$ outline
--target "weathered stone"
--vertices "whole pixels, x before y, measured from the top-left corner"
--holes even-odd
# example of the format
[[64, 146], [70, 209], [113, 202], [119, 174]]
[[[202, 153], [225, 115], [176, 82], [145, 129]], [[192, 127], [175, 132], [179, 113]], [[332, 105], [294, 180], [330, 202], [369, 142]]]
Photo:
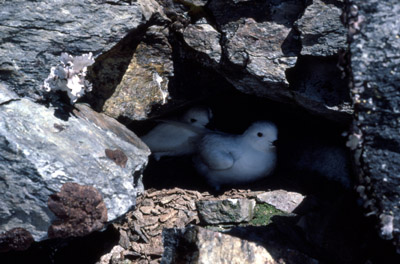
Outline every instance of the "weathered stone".
[[283, 190], [275, 190], [277, 191], [272, 191], [259, 194], [258, 194], [256, 198], [257, 202], [263, 203], [267, 203], [284, 212], [291, 213], [299, 206], [305, 197], [305, 196], [302, 195], [298, 193], [285, 191]]
[[[129, 32], [146, 22], [141, 9], [137, 2], [127, 1], [117, 1], [113, 3], [109, 1], [88, 0], [56, 1], [46, 0], [42, 1], [1, 1], [0, 22], [0, 66], [1, 78], [6, 82], [20, 95], [25, 95], [36, 98], [42, 93], [40, 88], [50, 71], [50, 67], [57, 64], [59, 55], [63, 52], [75, 55], [92, 52], [95, 57], [108, 50], [124, 37]], [[141, 0], [146, 4], [147, 0]]]
[[366, 200], [368, 209], [382, 221], [380, 233], [385, 239], [392, 239], [400, 253], [400, 210], [399, 206], [400, 196], [400, 108], [400, 91], [398, 87], [400, 80], [400, 70], [398, 66], [400, 62], [400, 22], [399, 18], [400, 6], [399, 1], [365, 1], [355, 0], [348, 13], [348, 23], [352, 31], [350, 40], [352, 87], [352, 95], [355, 106], [355, 112], [353, 124], [353, 136], [359, 139], [357, 144], [354, 144], [354, 159], [360, 179], [360, 185], [365, 187], [362, 197]]
[[[147, 114], [151, 111], [151, 107], [156, 104], [165, 104], [168, 100], [169, 96], [168, 87], [169, 79], [173, 74], [173, 64], [171, 59], [172, 49], [167, 39], [168, 30], [161, 26], [150, 26], [141, 38], [126, 69], [122, 74], [121, 79], [115, 79], [121, 72], [120, 66], [122, 61], [126, 59], [127, 55], [117, 49], [105, 55], [93, 69], [95, 73], [92, 77], [94, 81], [95, 86], [101, 88], [95, 93], [97, 98], [97, 104], [103, 112], [112, 117], [117, 118], [121, 117], [131, 120], [142, 120], [147, 118]], [[114, 82], [109, 82], [109, 77], [114, 78]], [[130, 48], [126, 47], [121, 47], [122, 51]], [[138, 33], [137, 39], [143, 33]]]
[[197, 202], [196, 204], [201, 220], [208, 224], [236, 223], [247, 222], [251, 220], [253, 216], [255, 204], [255, 201], [251, 199], [228, 199], [226, 200], [202, 200]]
[[[207, 6], [210, 10], [221, 33], [221, 47], [223, 56], [220, 64], [216, 65], [200, 60], [205, 66], [217, 69], [234, 87], [242, 92], [272, 99], [277, 101], [294, 104], [302, 107], [313, 113], [341, 122], [348, 122], [351, 117], [352, 109], [350, 104], [346, 82], [337, 66], [337, 58], [339, 50], [346, 49], [346, 31], [340, 20], [340, 7], [343, 3], [324, 3], [317, 1], [306, 8], [306, 1], [278, 1], [269, 3], [250, 1], [229, 1], [211, 0]], [[317, 17], [321, 8], [323, 15]], [[303, 57], [302, 54], [311, 56]]]
[[6, 232], [0, 234], [0, 252], [6, 252], [11, 250], [20, 251], [27, 250], [34, 241], [34, 240], [31, 234], [26, 230], [22, 228], [14, 228]]
[[337, 55], [340, 50], [346, 50], [347, 48], [346, 28], [342, 24], [340, 18], [342, 11], [342, 3], [337, 7], [338, 2], [335, 4], [318, 0], [314, 0], [312, 4], [307, 7], [302, 17], [294, 23], [296, 27], [300, 32], [300, 36], [302, 45], [301, 55], [326, 56]]
[[272, 264], [277, 263], [266, 249], [260, 246], [255, 243], [244, 240], [228, 235], [212, 231], [198, 227], [191, 226], [184, 229], [167, 229], [163, 231], [163, 237], [164, 251], [161, 263], [165, 264], [174, 263], [238, 263], [255, 263]]
[[[48, 227], [54, 216], [47, 207], [48, 196], [59, 191], [65, 182], [75, 182], [79, 184], [93, 186], [101, 192], [108, 211], [108, 220], [111, 221], [123, 214], [134, 205], [137, 192], [142, 189], [140, 174], [147, 162], [147, 157], [150, 153], [149, 149], [144, 145], [136, 135], [110, 117], [95, 112], [85, 105], [77, 104], [73, 114], [57, 109], [36, 104], [27, 99], [16, 99], [3, 101], [0, 107], [0, 176], [1, 180], [0, 187], [0, 230], [5, 231], [17, 227], [21, 227], [29, 231], [36, 240], [43, 240], [46, 236]], [[121, 149], [128, 158], [125, 169], [106, 157], [105, 149]], [[4, 87], [0, 85], [0, 94], [8, 93]], [[0, 98], [7, 98], [4, 94]]]
[[100, 193], [94, 188], [90, 186], [84, 186], [70, 182], [66, 182], [58, 193], [50, 195], [48, 202], [49, 209], [55, 214], [58, 219], [54, 220], [49, 228], [48, 233], [49, 238], [53, 238], [62, 237], [60, 238], [70, 237], [83, 236], [95, 231], [102, 229], [107, 221], [107, 209]]
[[[286, 79], [285, 70], [295, 66], [297, 59], [296, 54], [285, 54], [282, 48], [284, 42], [287, 38], [291, 29], [276, 23], [267, 22], [257, 23], [253, 18], [248, 18], [238, 25], [237, 29], [233, 32], [229, 32], [229, 37], [225, 45], [228, 59], [234, 64], [246, 69], [250, 75], [261, 80], [270, 87], [265, 90], [271, 90], [287, 86], [289, 84]], [[260, 96], [265, 96], [269, 92], [259, 89], [253, 92]], [[242, 85], [246, 87], [244, 83]]]
[[221, 49], [220, 42], [221, 34], [210, 25], [208, 24], [198, 23], [200, 24], [191, 24], [184, 29], [183, 35], [185, 42], [191, 47], [197, 51], [204, 53], [213, 60], [217, 65], [220, 61], [221, 57]]

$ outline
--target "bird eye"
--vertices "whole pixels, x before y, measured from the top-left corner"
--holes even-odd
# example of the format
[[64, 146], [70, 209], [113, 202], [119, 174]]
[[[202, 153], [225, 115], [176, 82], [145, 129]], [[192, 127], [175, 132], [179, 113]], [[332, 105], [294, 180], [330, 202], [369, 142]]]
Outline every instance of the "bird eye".
[[192, 123], [197, 122], [197, 120], [193, 118], [191, 118], [190, 121]]
[[262, 137], [263, 135], [263, 133], [259, 132], [257, 134], [258, 137]]

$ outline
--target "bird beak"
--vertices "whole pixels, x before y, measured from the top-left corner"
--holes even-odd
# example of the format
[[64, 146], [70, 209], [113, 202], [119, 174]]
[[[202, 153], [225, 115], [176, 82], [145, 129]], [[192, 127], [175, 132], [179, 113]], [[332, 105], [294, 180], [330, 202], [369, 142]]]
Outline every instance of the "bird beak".
[[271, 143], [273, 147], [277, 147], [278, 141], [279, 140], [276, 140], [272, 142]]

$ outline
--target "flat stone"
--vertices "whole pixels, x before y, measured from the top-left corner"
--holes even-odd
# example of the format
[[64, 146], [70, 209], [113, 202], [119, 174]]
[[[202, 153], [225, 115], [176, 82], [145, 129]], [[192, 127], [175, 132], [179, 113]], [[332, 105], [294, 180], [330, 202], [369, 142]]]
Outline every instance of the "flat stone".
[[287, 213], [292, 213], [301, 203], [305, 197], [305, 196], [302, 195], [298, 193], [285, 191], [286, 190], [275, 190], [277, 191], [272, 191], [259, 194], [258, 194], [256, 198], [257, 202], [262, 203], [267, 203], [273, 206], [277, 209]]
[[200, 219], [207, 224], [239, 223], [243, 222], [247, 222], [251, 220], [254, 214], [255, 200], [249, 199], [228, 199], [224, 200], [203, 200], [196, 202], [197, 210], [198, 210]]

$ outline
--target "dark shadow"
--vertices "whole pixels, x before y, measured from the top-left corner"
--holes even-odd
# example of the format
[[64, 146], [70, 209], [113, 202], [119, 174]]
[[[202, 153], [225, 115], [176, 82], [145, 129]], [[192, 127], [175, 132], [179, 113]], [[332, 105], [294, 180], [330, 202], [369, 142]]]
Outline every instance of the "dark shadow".
[[206, 7], [213, 16], [218, 25], [223, 26], [235, 21], [245, 18], [253, 18], [257, 23], [266, 22], [273, 22], [291, 27], [296, 20], [303, 14], [306, 7], [306, 1], [298, 0], [300, 1], [288, 0], [284, 1], [280, 0], [272, 0], [268, 1], [260, 0], [246, 1], [235, 3], [232, 1], [218, 1], [209, 1]]
[[290, 90], [300, 92], [306, 95], [318, 96], [322, 104], [332, 103], [328, 106], [338, 105], [342, 103], [351, 101], [347, 78], [342, 78], [342, 71], [336, 66], [338, 62], [338, 56], [323, 57], [307, 56], [299, 56], [295, 67], [287, 70], [286, 75], [290, 85]]
[[68, 264], [72, 263], [93, 264], [100, 260], [100, 257], [105, 254], [110, 252], [113, 247], [118, 244], [119, 236], [119, 232], [110, 225], [104, 232], [94, 232], [91, 234], [83, 237], [64, 239], [55, 239], [33, 243], [27, 251], [0, 253], [0, 259], [2, 264], [34, 263], [49, 264]]
[[316, 259], [321, 263], [363, 264], [368, 263], [385, 263], [392, 264], [399, 263], [400, 255], [396, 254], [394, 246], [390, 242], [380, 239], [374, 228], [376, 224], [364, 215], [364, 211], [356, 204], [356, 193], [339, 193], [334, 197], [326, 199], [309, 195], [295, 211], [296, 216], [272, 216], [272, 223], [266, 226], [234, 227], [228, 234], [254, 242], [266, 248], [275, 260], [283, 259], [285, 263], [314, 263], [307, 260], [306, 256]]

